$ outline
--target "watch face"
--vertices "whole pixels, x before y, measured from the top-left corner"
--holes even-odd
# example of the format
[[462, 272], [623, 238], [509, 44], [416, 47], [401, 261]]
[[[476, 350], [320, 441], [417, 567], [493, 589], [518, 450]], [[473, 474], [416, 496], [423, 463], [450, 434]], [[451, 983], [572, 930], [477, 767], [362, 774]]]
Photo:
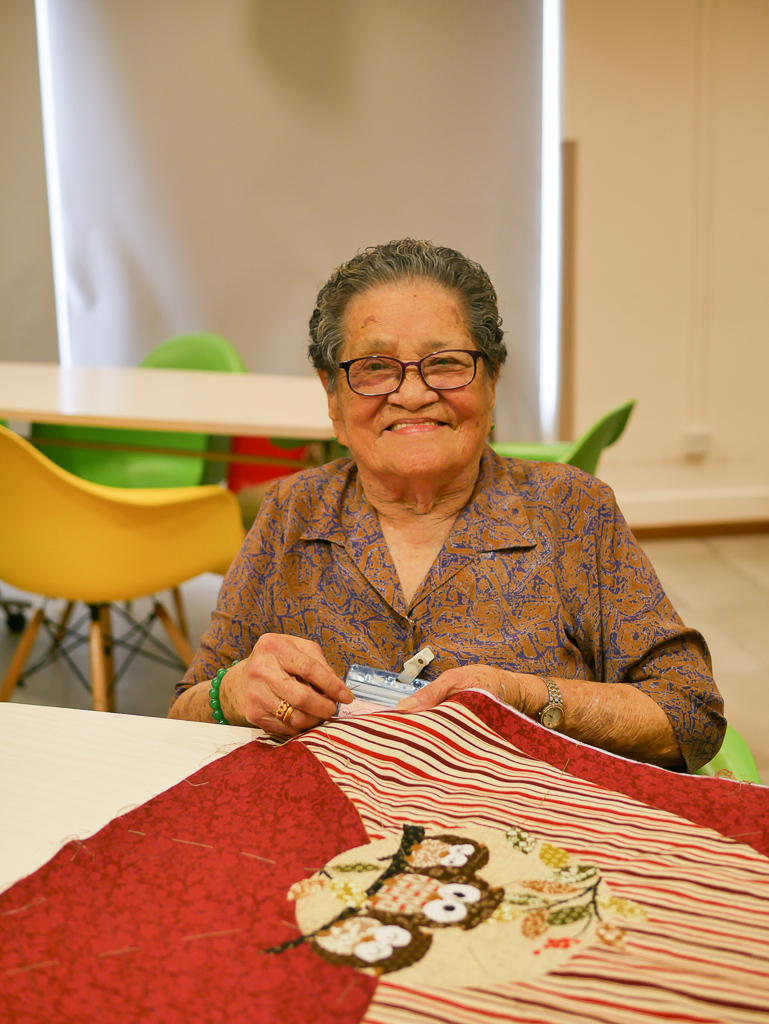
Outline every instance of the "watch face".
[[560, 725], [564, 717], [564, 712], [562, 706], [551, 704], [546, 707], [542, 712], [540, 721], [545, 727], [553, 729]]

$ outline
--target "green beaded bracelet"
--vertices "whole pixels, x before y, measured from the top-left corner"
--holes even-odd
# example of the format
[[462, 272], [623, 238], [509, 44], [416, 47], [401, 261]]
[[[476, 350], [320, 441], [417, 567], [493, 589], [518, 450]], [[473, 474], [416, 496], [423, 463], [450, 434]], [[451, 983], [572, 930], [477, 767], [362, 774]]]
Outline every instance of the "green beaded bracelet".
[[[209, 692], [209, 704], [212, 710], [213, 717], [216, 724], [230, 725], [225, 717], [221, 707], [219, 696], [219, 691], [221, 683], [228, 669], [226, 666], [218, 670], [211, 682]], [[239, 663], [234, 661], [232, 667]]]

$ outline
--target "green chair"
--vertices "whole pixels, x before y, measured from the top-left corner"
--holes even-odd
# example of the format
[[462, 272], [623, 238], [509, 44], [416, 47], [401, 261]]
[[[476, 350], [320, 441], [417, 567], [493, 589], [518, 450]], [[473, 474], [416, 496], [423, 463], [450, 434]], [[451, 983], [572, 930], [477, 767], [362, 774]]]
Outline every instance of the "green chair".
[[[216, 481], [203, 458], [136, 451], [119, 451], [46, 444], [46, 440], [181, 449], [199, 453], [221, 448], [221, 439], [198, 433], [138, 430], [36, 423], [32, 425], [31, 439], [41, 452], [62, 468], [83, 479], [109, 486], [140, 488], [195, 486]], [[226, 339], [214, 334], [200, 333], [174, 336], [157, 347], [139, 364], [143, 367], [188, 369], [244, 373], [246, 369], [238, 353]], [[219, 467], [219, 480], [225, 475], [224, 467]]]
[[591, 474], [595, 473], [602, 450], [616, 442], [623, 432], [636, 401], [631, 399], [606, 413], [574, 442], [511, 443], [492, 443], [491, 448], [503, 457], [566, 463], [582, 469]]
[[761, 780], [753, 757], [745, 741], [733, 727], [727, 726], [726, 734], [721, 748], [712, 760], [694, 772], [694, 774], [706, 776], [715, 776], [721, 773], [727, 773], [739, 781], [761, 784]]
[[[127, 451], [46, 444], [45, 440], [140, 446], [148, 448], [176, 448], [196, 453], [229, 450], [230, 439], [199, 433], [74, 426], [34, 423], [30, 439], [41, 452], [57, 465], [83, 480], [112, 487], [149, 489], [187, 487], [218, 483], [226, 477], [226, 463], [207, 461], [203, 458], [137, 451]], [[209, 333], [192, 333], [173, 337], [160, 344], [141, 361], [140, 367], [165, 368], [244, 373], [246, 369], [236, 349], [225, 338]], [[181, 632], [185, 637], [189, 635], [181, 592], [174, 586], [172, 593]], [[63, 613], [54, 647], [63, 635], [74, 607], [70, 602]]]

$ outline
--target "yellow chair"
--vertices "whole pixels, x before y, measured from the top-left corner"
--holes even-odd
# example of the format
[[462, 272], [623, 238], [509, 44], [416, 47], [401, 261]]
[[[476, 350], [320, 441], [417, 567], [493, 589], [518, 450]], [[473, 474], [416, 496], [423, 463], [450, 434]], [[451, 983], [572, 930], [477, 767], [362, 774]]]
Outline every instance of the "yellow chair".
[[[146, 488], [188, 486], [222, 482], [226, 475], [226, 464], [202, 458], [206, 451], [229, 452], [231, 438], [199, 433], [122, 429], [76, 425], [32, 423], [31, 440], [40, 451], [62, 468], [86, 480], [115, 487]], [[165, 368], [223, 372], [246, 373], [246, 368], [236, 349], [224, 338], [216, 334], [198, 332], [170, 337], [150, 352], [139, 365], [146, 368]], [[188, 633], [182, 598], [177, 587], [172, 593], [178, 624], [186, 637]], [[153, 453], [152, 448], [186, 450], [191, 454], [184, 456]], [[71, 603], [64, 611], [60, 624], [65, 628], [73, 610]], [[97, 445], [117, 446], [102, 451]], [[77, 447], [78, 442], [98, 447]], [[131, 446], [150, 450], [132, 451]], [[130, 450], [119, 450], [119, 445], [125, 445]]]
[[[243, 540], [243, 532], [237, 499], [229, 491], [216, 485], [157, 489], [125, 489], [90, 483], [58, 467], [21, 437], [0, 425], [0, 579], [21, 590], [90, 606], [89, 646], [93, 710], [111, 710], [114, 669], [111, 650], [117, 641], [110, 633], [110, 605], [170, 589], [204, 571], [225, 572]], [[41, 624], [60, 626], [46, 619], [43, 607], [37, 609], [20, 639], [15, 655], [0, 688], [0, 700], [7, 700], [20, 677]], [[190, 646], [159, 600], [153, 599], [153, 616], [161, 620], [182, 663], [189, 664], [192, 654]]]

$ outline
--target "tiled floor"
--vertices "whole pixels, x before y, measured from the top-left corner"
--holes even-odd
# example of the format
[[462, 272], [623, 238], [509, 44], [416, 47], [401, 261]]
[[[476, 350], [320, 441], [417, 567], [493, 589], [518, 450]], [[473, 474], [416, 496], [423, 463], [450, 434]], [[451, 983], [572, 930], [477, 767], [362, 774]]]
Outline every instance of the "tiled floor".
[[[648, 541], [643, 544], [671, 599], [685, 622], [700, 629], [710, 644], [716, 679], [725, 699], [728, 718], [749, 744], [766, 785], [769, 781], [769, 535], [746, 535], [697, 539]], [[116, 710], [123, 713], [165, 716], [178, 671], [137, 659], [117, 688]], [[13, 700], [29, 703], [89, 708], [89, 694], [67, 668], [59, 663], [35, 675], [13, 693]], [[183, 586], [191, 632], [195, 642], [206, 627], [221, 578], [207, 574]], [[18, 635], [8, 632], [0, 616], [0, 677], [10, 661]], [[75, 654], [87, 675], [87, 648]], [[11, 596], [10, 588], [0, 584], [2, 597]], [[158, 636], [162, 636], [162, 628], [154, 627]]]

